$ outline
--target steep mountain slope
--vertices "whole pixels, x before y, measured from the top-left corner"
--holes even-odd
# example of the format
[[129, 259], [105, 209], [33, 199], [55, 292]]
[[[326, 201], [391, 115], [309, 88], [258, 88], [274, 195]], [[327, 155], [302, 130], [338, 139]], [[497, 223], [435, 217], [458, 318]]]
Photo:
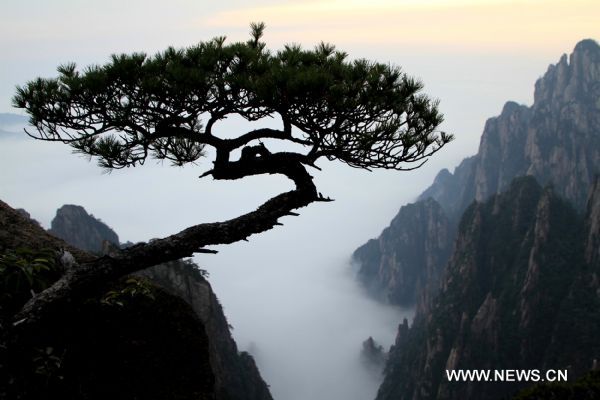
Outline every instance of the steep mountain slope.
[[[170, 293], [184, 300], [191, 306], [204, 325], [209, 341], [209, 352], [211, 364], [215, 377], [216, 400], [272, 400], [268, 387], [261, 377], [252, 357], [247, 353], [238, 351], [236, 344], [231, 335], [228, 324], [220, 304], [210, 285], [196, 265], [190, 261], [177, 261], [159, 265], [138, 273], [138, 275], [146, 277]], [[118, 235], [105, 224], [86, 212], [82, 206], [66, 205], [60, 208], [52, 222], [50, 233], [59, 235], [67, 242], [92, 252], [111, 252], [111, 244], [119, 245]]]
[[119, 246], [119, 239], [117, 234], [109, 227], [101, 221], [88, 214], [83, 207], [75, 205], [64, 205], [57, 210], [56, 215], [52, 221], [49, 233], [66, 241], [77, 248], [97, 254], [101, 253], [103, 248], [103, 242], [106, 241], [115, 245]]
[[96, 399], [119, 398], [215, 400], [215, 379], [209, 359], [209, 343], [204, 325], [189, 305], [177, 297], [137, 279], [115, 282], [101, 290], [108, 292], [86, 294], [80, 301], [67, 305], [37, 321], [34, 328], [23, 328], [13, 320], [14, 315], [31, 296], [56, 280], [65, 269], [72, 268], [75, 261], [92, 261], [95, 256], [73, 248], [63, 241], [50, 235], [24, 215], [0, 201], [0, 367], [0, 399]]
[[572, 202], [578, 210], [585, 206], [588, 190], [600, 168], [600, 74], [600, 47], [595, 41], [587, 39], [578, 43], [569, 58], [564, 54], [558, 63], [550, 66], [544, 76], [535, 83], [534, 104], [530, 108], [511, 102], [506, 103], [500, 115], [487, 121], [482, 136], [478, 154], [466, 160], [451, 174], [446, 170], [440, 172], [433, 185], [422, 194], [419, 199], [434, 197], [450, 215], [459, 215], [474, 200], [481, 201], [503, 190], [517, 176], [532, 175], [542, 184], [553, 183], [556, 193]]
[[190, 304], [205, 326], [209, 342], [209, 352], [211, 365], [215, 376], [216, 400], [272, 400], [268, 387], [262, 378], [252, 356], [246, 352], [239, 352], [237, 346], [230, 333], [230, 327], [225, 316], [221, 305], [207, 280], [203, 276], [192, 262], [177, 261], [156, 266], [140, 272], [139, 275], [147, 277], [170, 293], [175, 295]]
[[94, 256], [71, 245], [53, 235], [46, 232], [42, 229], [36, 221], [32, 220], [24, 210], [14, 210], [7, 204], [0, 200], [0, 253], [8, 249], [14, 249], [22, 247], [45, 248], [61, 249], [70, 253], [83, 262], [92, 260]]
[[[77, 317], [88, 321], [75, 329], [83, 329], [80, 334], [97, 344], [98, 348], [88, 348], [86, 343], [74, 339], [65, 345], [71, 346], [69, 351], [76, 357], [80, 348], [89, 352], [104, 349], [104, 354], [97, 354], [98, 366], [113, 349], [124, 345], [120, 340], [128, 340], [126, 332], [124, 338], [112, 338], [106, 331], [111, 329], [143, 335], [151, 331], [158, 332], [158, 328], [142, 322], [142, 318], [173, 328], [173, 333], [186, 334], [193, 331], [198, 341], [182, 340], [181, 345], [189, 345], [188, 357], [181, 357], [181, 368], [170, 366], [171, 372], [180, 371], [181, 376], [195, 376], [205, 393], [209, 391], [218, 400], [272, 400], [267, 384], [264, 382], [252, 357], [247, 353], [239, 352], [220, 304], [210, 285], [196, 265], [190, 261], [178, 261], [153, 267], [138, 274], [149, 279], [167, 292], [155, 292], [162, 303], [176, 307], [171, 312], [167, 306], [152, 310], [152, 304], [140, 303], [135, 317], [121, 315], [126, 309], [116, 308], [107, 314], [105, 308], [85, 308], [90, 312], [98, 312], [97, 319]], [[118, 235], [107, 225], [87, 213], [82, 206], [66, 205], [60, 208], [51, 224], [51, 228], [48, 234], [34, 221], [29, 219], [25, 212], [14, 210], [0, 201], [0, 252], [25, 247], [35, 249], [57, 249], [67, 262], [92, 260], [96, 254], [110, 250], [120, 243]], [[194, 317], [186, 314], [185, 308], [181, 308], [167, 293], [185, 301], [193, 310]], [[177, 355], [177, 338], [171, 338], [172, 343], [164, 343], [158, 346]], [[97, 341], [93, 331], [106, 333], [107, 343]], [[145, 338], [141, 342], [151, 346], [144, 351], [152, 351], [152, 340]], [[194, 387], [174, 378], [174, 384], [179, 382], [187, 389]], [[99, 393], [111, 394], [110, 389], [119, 383], [115, 383]], [[196, 364], [186, 362], [189, 357], [199, 357]], [[199, 369], [188, 373], [181, 369], [187, 367]], [[177, 324], [177, 318], [181, 318], [183, 328], [171, 325]], [[146, 357], [148, 363], [161, 358]], [[123, 317], [129, 322], [122, 321], [120, 326], [114, 326]], [[206, 352], [205, 360], [203, 354], [193, 352], [197, 350]], [[194, 318], [201, 322], [197, 325], [192, 322]], [[82, 359], [76, 362], [84, 368]], [[123, 370], [123, 378], [130, 376]], [[176, 391], [172, 391], [171, 395], [178, 396]], [[88, 386], [94, 383], [88, 379]], [[128, 362], [136, 362], [135, 357]], [[208, 377], [206, 383], [203, 377]]]
[[372, 294], [394, 304], [411, 305], [418, 293], [424, 293], [425, 286], [437, 286], [440, 270], [439, 265], [443, 265], [449, 256], [453, 235], [450, 224], [439, 204], [432, 198], [417, 203], [404, 206], [378, 239], [371, 240], [354, 252], [353, 257], [361, 266], [358, 274], [360, 280], [365, 283]]
[[[544, 76], [535, 85], [534, 105], [527, 107], [511, 102], [506, 103], [500, 115], [487, 120], [477, 154], [464, 160], [452, 173], [445, 169], [440, 172], [432, 185], [420, 195], [416, 204], [403, 207], [394, 221], [401, 218], [409, 226], [441, 226], [448, 236], [447, 247], [451, 247], [461, 214], [474, 200], [482, 201], [505, 189], [515, 177], [529, 175], [534, 177], [542, 184], [552, 184], [555, 192], [572, 203], [578, 211], [584, 209], [588, 192], [596, 174], [600, 173], [600, 46], [592, 40], [584, 40], [577, 44], [569, 59], [564, 55], [557, 65], [550, 66]], [[434, 287], [451, 251], [445, 249], [432, 257], [436, 261], [424, 267], [421, 261], [432, 256], [428, 254], [415, 255], [413, 251], [405, 252], [406, 248], [426, 250], [433, 237], [421, 237], [420, 241], [405, 233], [411, 230], [389, 226], [376, 241], [371, 241], [354, 252], [354, 259], [359, 265], [359, 279], [378, 296], [400, 305], [411, 305], [421, 298], [420, 307], [426, 307], [434, 293], [422, 291], [423, 281], [430, 282], [429, 287]], [[436, 200], [444, 212], [426, 213], [418, 211], [431, 204], [421, 202], [430, 198]]]
[[377, 400], [420, 399], [496, 399], [513, 393], [528, 382], [449, 382], [444, 370], [471, 369], [568, 369], [570, 379], [591, 369], [594, 361], [600, 357], [600, 303], [597, 261], [589, 253], [590, 247], [597, 256], [597, 232], [600, 190], [596, 184], [591, 194], [587, 213], [583, 222], [574, 209], [550, 190], [539, 187], [533, 178], [521, 178], [513, 183], [506, 192], [496, 196], [484, 203], [476, 203], [467, 209], [461, 221], [455, 249], [443, 278], [440, 292], [428, 313], [418, 313], [412, 327], [401, 329], [391, 352], [384, 381], [378, 393]]

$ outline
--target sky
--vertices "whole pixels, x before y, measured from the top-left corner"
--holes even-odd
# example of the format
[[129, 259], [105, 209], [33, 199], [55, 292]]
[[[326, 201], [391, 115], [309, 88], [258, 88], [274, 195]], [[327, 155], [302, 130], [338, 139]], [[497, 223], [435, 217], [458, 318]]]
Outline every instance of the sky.
[[[506, 100], [531, 105], [534, 82], [564, 53], [569, 53], [580, 39], [600, 39], [600, 3], [596, 0], [456, 0], [361, 0], [231, 1], [205, 2], [186, 0], [159, 1], [75, 0], [2, 0], [0, 7], [0, 112], [21, 113], [10, 106], [15, 87], [37, 77], [53, 77], [57, 66], [72, 61], [81, 66], [104, 62], [114, 53], [141, 51], [151, 54], [170, 46], [183, 47], [224, 34], [231, 41], [247, 39], [250, 22], [263, 21], [268, 25], [263, 39], [274, 51], [289, 42], [311, 47], [321, 41], [332, 43], [353, 58], [365, 58], [401, 66], [405, 72], [422, 80], [427, 94], [440, 100], [440, 108], [446, 119], [440, 128], [454, 134], [457, 138], [419, 170], [411, 172], [375, 171], [370, 173], [327, 162], [318, 162], [324, 171], [312, 171], [319, 191], [337, 201], [314, 204], [299, 211], [301, 216], [282, 219], [284, 226], [251, 238], [250, 242], [219, 247], [220, 254], [197, 256], [197, 261], [211, 273], [211, 281], [234, 328], [234, 335], [242, 349], [252, 349], [276, 399], [368, 399], [360, 387], [374, 394], [377, 381], [361, 375], [352, 359], [369, 334], [389, 346], [395, 334], [395, 325], [411, 312], [378, 305], [362, 295], [352, 276], [348, 261], [353, 249], [381, 232], [402, 205], [412, 200], [431, 183], [440, 168], [453, 169], [464, 157], [475, 154], [486, 119], [499, 114]], [[171, 234], [192, 224], [229, 218], [254, 209], [268, 197], [289, 189], [290, 184], [280, 177], [254, 177], [241, 182], [220, 182], [196, 178], [208, 168], [209, 162], [192, 168], [176, 168], [154, 164], [107, 174], [59, 144], [34, 142], [21, 135], [6, 135], [0, 139], [0, 198], [13, 206], [25, 208], [46, 227], [62, 203], [79, 204], [111, 226], [123, 240], [139, 241]], [[217, 133], [250, 130], [238, 120], [229, 120], [217, 127]], [[343, 389], [344, 374], [352, 375], [357, 386]], [[323, 357], [320, 369], [314, 369], [314, 357]]]

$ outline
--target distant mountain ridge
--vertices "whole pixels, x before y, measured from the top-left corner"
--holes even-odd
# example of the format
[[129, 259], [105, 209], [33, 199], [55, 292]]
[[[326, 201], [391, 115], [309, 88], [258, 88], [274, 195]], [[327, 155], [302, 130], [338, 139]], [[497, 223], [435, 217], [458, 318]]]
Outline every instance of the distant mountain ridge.
[[444, 264], [449, 257], [454, 236], [453, 228], [444, 211], [436, 200], [429, 198], [422, 201], [404, 206], [392, 221], [389, 227], [385, 228], [379, 238], [370, 240], [354, 252], [353, 259], [361, 265], [357, 276], [365, 285], [372, 296], [393, 304], [408, 305], [414, 304], [416, 298], [430, 286], [437, 284], [441, 270], [439, 266]]
[[556, 193], [572, 202], [580, 211], [585, 206], [587, 193], [596, 174], [600, 173], [600, 56], [600, 47], [594, 40], [585, 40], [578, 43], [570, 57], [563, 55], [558, 63], [550, 66], [544, 76], [535, 83], [534, 103], [530, 108], [513, 102], [507, 102], [499, 116], [487, 120], [477, 155], [467, 159], [451, 175], [446, 169], [439, 173], [433, 185], [420, 196], [419, 200], [433, 196], [450, 215], [459, 215], [473, 200], [482, 201], [506, 188], [516, 176], [532, 175], [542, 184], [553, 184]]
[[57, 210], [56, 214], [51, 223], [50, 233], [83, 250], [98, 254], [103, 252], [103, 242], [106, 241], [116, 246], [120, 245], [118, 235], [107, 225], [92, 215], [89, 215], [83, 207], [76, 205], [64, 205]]
[[[477, 154], [463, 160], [451, 174], [446, 168], [439, 172], [432, 185], [419, 196], [416, 205], [429, 198], [434, 199], [444, 212], [436, 213], [437, 219], [412, 218], [411, 226], [434, 226], [448, 232], [448, 241], [451, 248], [461, 214], [474, 201], [482, 201], [507, 188], [515, 177], [530, 175], [543, 185], [551, 184], [558, 195], [570, 201], [578, 210], [583, 211], [589, 189], [600, 169], [600, 47], [594, 40], [583, 40], [577, 44], [570, 58], [563, 54], [558, 64], [550, 66], [544, 76], [536, 81], [534, 103], [531, 108], [508, 101], [499, 116], [490, 119], [486, 122]], [[412, 244], [398, 237], [389, 238], [390, 225], [380, 236], [356, 250], [352, 257], [359, 265], [359, 278], [369, 289], [392, 303], [408, 306], [414, 305], [419, 297], [430, 298], [415, 287], [417, 280], [413, 279], [406, 285], [397, 282], [407, 282], [406, 276], [420, 275], [418, 281], [436, 282], [447, 259], [440, 257], [440, 262], [426, 267], [414, 263], [414, 255], [401, 250]], [[403, 215], [409, 218], [404, 206], [395, 219]], [[423, 254], [417, 258], [425, 259], [431, 255]], [[430, 230], [431, 234], [438, 236], [442, 233]], [[427, 237], [425, 241], [432, 241], [435, 237]], [[450, 251], [445, 249], [443, 253], [449, 255]]]
[[28, 118], [24, 116], [19, 115], [10, 113], [0, 113], [0, 134], [5, 135], [9, 135], [14, 136], [14, 133], [22, 133], [22, 129], [28, 122]]

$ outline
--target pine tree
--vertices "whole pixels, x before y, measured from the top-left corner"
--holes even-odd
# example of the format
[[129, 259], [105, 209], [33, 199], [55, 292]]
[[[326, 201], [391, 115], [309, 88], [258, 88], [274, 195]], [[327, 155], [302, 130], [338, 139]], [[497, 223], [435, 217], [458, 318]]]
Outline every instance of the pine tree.
[[[64, 142], [79, 152], [96, 158], [101, 168], [112, 169], [139, 166], [150, 158], [171, 161], [175, 166], [193, 163], [208, 155], [214, 155], [212, 168], [201, 175], [220, 180], [233, 180], [260, 174], [282, 174], [294, 182], [295, 189], [271, 198], [256, 210], [224, 222], [198, 224], [162, 239], [130, 247], [70, 270], [57, 282], [27, 303], [16, 318], [22, 322], [34, 322], [49, 310], [57, 309], [78, 296], [119, 277], [157, 264], [189, 256], [196, 252], [212, 252], [206, 246], [232, 243], [273, 228], [284, 215], [297, 215], [292, 211], [317, 201], [330, 201], [318, 192], [308, 171], [320, 159], [337, 160], [356, 168], [410, 170], [418, 167], [453, 138], [437, 129], [442, 120], [436, 102], [421, 93], [422, 83], [404, 74], [398, 67], [363, 60], [349, 61], [346, 53], [338, 51], [332, 45], [321, 43], [311, 51], [292, 44], [277, 52], [270, 52], [261, 40], [265, 25], [252, 23], [250, 41], [227, 44], [223, 36], [185, 49], [170, 48], [154, 56], [139, 53], [114, 55], [109, 63], [79, 71], [75, 64], [60, 65], [57, 78], [34, 80], [19, 88], [13, 100], [16, 107], [25, 109], [35, 130], [26, 133], [40, 140]], [[281, 129], [264, 128], [252, 130], [229, 138], [219, 137], [212, 128], [232, 114], [251, 122], [273, 117], [281, 120]], [[289, 143], [290, 151], [270, 151], [274, 142]]]

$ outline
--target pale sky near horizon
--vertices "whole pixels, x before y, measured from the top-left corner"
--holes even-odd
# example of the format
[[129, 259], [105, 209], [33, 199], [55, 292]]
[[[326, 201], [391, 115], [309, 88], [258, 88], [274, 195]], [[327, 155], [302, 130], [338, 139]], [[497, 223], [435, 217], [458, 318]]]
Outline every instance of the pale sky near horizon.
[[[11, 99], [15, 87], [39, 76], [53, 77], [57, 66], [66, 62], [76, 62], [80, 67], [105, 62], [112, 53], [140, 51], [152, 54], [169, 46], [182, 47], [223, 34], [230, 40], [246, 40], [250, 21], [264, 21], [268, 25], [264, 39], [270, 49], [279, 49], [286, 43], [300, 43], [308, 48], [321, 41], [335, 44], [352, 58], [368, 58], [401, 66], [406, 72], [424, 80], [426, 92], [442, 101], [441, 110], [447, 116], [444, 128], [457, 134], [457, 142], [468, 153], [473, 153], [485, 118], [498, 114], [504, 101], [531, 102], [533, 82], [564, 53], [569, 53], [578, 41], [585, 38], [600, 39], [600, 0], [323, 0], [256, 1], [228, 0], [213, 2], [178, 0], [167, 2], [136, 0], [86, 0], [2, 0], [0, 10], [0, 112], [22, 112], [11, 107]], [[452, 163], [457, 162], [465, 155], [461, 153]], [[468, 134], [469, 142], [461, 142]]]
[[[440, 168], [453, 169], [464, 157], [475, 154], [486, 119], [499, 114], [508, 99], [530, 105], [535, 81], [565, 53], [570, 53], [581, 38], [600, 39], [600, 0], [261, 0], [257, 1], [229, 0], [206, 2], [187, 0], [156, 1], [142, 0], [0, 0], [0, 112], [21, 112], [10, 107], [15, 87], [39, 76], [52, 78], [59, 64], [74, 61], [81, 67], [106, 61], [111, 53], [142, 51], [152, 54], [169, 46], [182, 47], [223, 34], [230, 40], [247, 40], [250, 21], [263, 21], [268, 25], [264, 38], [269, 48], [277, 49], [291, 42], [311, 47], [321, 41], [333, 43], [352, 58], [367, 58], [400, 66], [409, 74], [421, 78], [425, 85], [424, 93], [441, 100], [440, 109], [446, 115], [442, 128], [456, 135], [456, 140], [431, 159], [422, 169], [412, 172], [376, 171], [371, 173], [321, 162], [322, 172], [313, 171], [319, 190], [337, 201], [312, 205], [299, 211], [300, 217], [283, 219], [284, 226], [251, 238], [249, 242], [220, 247], [219, 255], [197, 258], [208, 270], [242, 349], [253, 342], [263, 349], [264, 358], [258, 362], [277, 399], [354, 400], [350, 395], [324, 389], [312, 394], [307, 388], [332, 385], [314, 360], [315, 356], [341, 355], [337, 368], [365, 335], [361, 330], [345, 348], [334, 348], [335, 343], [318, 343], [325, 337], [331, 342], [356, 328], [350, 324], [366, 327], [376, 323], [393, 340], [396, 316], [368, 320], [382, 310], [371, 304], [355, 304], [356, 290], [336, 272], [323, 273], [333, 264], [344, 262], [357, 246], [378, 235], [403, 205], [429, 186]], [[122, 240], [140, 241], [171, 234], [194, 223], [215, 221], [248, 211], [290, 184], [277, 177], [261, 177], [238, 182], [215, 182], [196, 178], [207, 166], [181, 169], [152, 165], [105, 175], [98, 168], [73, 155], [62, 144], [0, 138], [0, 198], [14, 207], [24, 207], [47, 228], [57, 208], [66, 203], [79, 204], [114, 228]], [[337, 324], [331, 331], [316, 332], [310, 342], [303, 343], [311, 327]], [[337, 375], [349, 392], [363, 381], [341, 376]], [[227, 122], [222, 129], [239, 129], [239, 125]], [[334, 319], [346, 311], [346, 320]], [[315, 376], [301, 375], [309, 368]], [[363, 400], [359, 389], [353, 396]]]
[[579, 39], [600, 37], [600, 2], [593, 0], [355, 0], [238, 1], [203, 2], [188, 0], [177, 0], [166, 2], [108, 0], [104, 1], [55, 0], [2, 0], [0, 19], [0, 68], [2, 79], [0, 90], [0, 111], [9, 111], [9, 99], [15, 86], [38, 75], [48, 76], [54, 73], [56, 65], [68, 61], [76, 61], [81, 65], [104, 61], [110, 53], [138, 51], [156, 52], [169, 45], [184, 46], [219, 35], [224, 35], [233, 40], [246, 39], [249, 21], [265, 21], [268, 28], [265, 38], [271, 48], [279, 48], [285, 43], [294, 42], [309, 46], [322, 41], [334, 43], [354, 56], [385, 58], [392, 62], [402, 64], [401, 53], [418, 54], [451, 52], [459, 54], [514, 54], [547, 56], [569, 51]]

